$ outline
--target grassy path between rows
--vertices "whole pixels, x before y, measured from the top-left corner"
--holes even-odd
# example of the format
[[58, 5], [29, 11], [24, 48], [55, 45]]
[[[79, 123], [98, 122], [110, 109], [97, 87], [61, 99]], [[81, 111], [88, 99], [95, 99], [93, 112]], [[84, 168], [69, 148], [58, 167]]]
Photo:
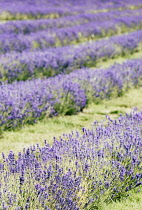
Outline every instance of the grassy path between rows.
[[120, 201], [110, 203], [109, 205], [105, 205], [105, 203], [102, 210], [141, 210], [142, 208], [142, 187], [139, 189], [141, 190], [140, 193], [137, 189], [134, 191], [130, 191], [130, 196], [126, 198], [124, 198]]
[[118, 56], [114, 58], [110, 58], [105, 60], [106, 59], [103, 59], [97, 62], [96, 65], [97, 66], [91, 67], [90, 67], [91, 69], [102, 68], [106, 68], [110, 67], [110, 66], [115, 64], [116, 63], [122, 64], [124, 62], [129, 59], [137, 59], [142, 58], [142, 46], [140, 46], [140, 51], [136, 52], [134, 52], [130, 54], [129, 53], [124, 55], [122, 58], [122, 56]]

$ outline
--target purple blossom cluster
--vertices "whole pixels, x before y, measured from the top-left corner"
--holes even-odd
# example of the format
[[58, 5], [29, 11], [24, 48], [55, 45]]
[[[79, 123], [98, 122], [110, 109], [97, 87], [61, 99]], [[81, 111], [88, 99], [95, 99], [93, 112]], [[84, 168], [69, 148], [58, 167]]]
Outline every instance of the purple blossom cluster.
[[5, 33], [0, 35], [0, 47], [1, 53], [6, 53], [10, 51], [16, 51], [21, 52], [24, 50], [32, 51], [36, 49], [45, 49], [50, 47], [54, 47], [72, 44], [73, 43], [79, 43], [83, 38], [87, 38], [87, 40], [100, 38], [112, 35], [123, 32], [129, 32], [127, 31], [137, 30], [142, 28], [142, 16], [141, 14], [136, 16], [136, 15], [128, 17], [128, 16], [121, 17], [113, 19], [113, 20], [97, 22], [91, 22], [73, 26], [62, 28], [54, 28], [51, 30], [46, 30], [30, 33], [30, 35], [26, 35], [20, 34], [16, 35], [15, 33]]
[[117, 10], [120, 8], [125, 9], [133, 7], [136, 8], [141, 8], [142, 6], [141, 0], [135, 0], [135, 2], [131, 0], [127, 1], [128, 0], [119, 0], [119, 2], [115, 0], [104, 1], [104, 0], [99, 1], [97, 0], [89, 0], [87, 1], [83, 0], [79, 0], [75, 2], [74, 0], [63, 1], [51, 0], [53, 1], [41, 0], [40, 2], [37, 0], [33, 1], [29, 0], [24, 1], [18, 0], [13, 1], [9, 0], [5, 1], [6, 0], [1, 0], [0, 5], [0, 18], [5, 20], [18, 19], [29, 19], [50, 18], [56, 18], [64, 16], [71, 15], [79, 14], [92, 11], [93, 12], [99, 10]]
[[57, 28], [62, 28], [69, 27], [86, 23], [92, 22], [92, 21], [97, 23], [99, 20], [99, 22], [109, 20], [116, 20], [120, 18], [125, 16], [125, 20], [127, 16], [127, 20], [125, 21], [130, 21], [128, 20], [129, 16], [131, 19], [133, 15], [135, 18], [133, 16], [134, 19], [138, 17], [135, 17], [141, 15], [142, 11], [142, 9], [137, 9], [139, 10], [133, 10], [115, 11], [103, 12], [92, 14], [94, 13], [85, 13], [77, 15], [72, 16], [68, 16], [55, 19], [47, 19], [29, 20], [9, 21], [0, 25], [0, 34], [4, 33], [11, 34], [13, 33], [18, 34], [22, 33], [23, 34], [30, 34], [30, 33], [39, 31], [47, 29], [49, 30]]
[[2, 83], [0, 86], [0, 126], [2, 130], [10, 129], [16, 127], [21, 126], [28, 123], [35, 123], [37, 119], [41, 119], [44, 117], [53, 116], [59, 114], [72, 114], [82, 110], [90, 101], [96, 101], [101, 100], [105, 98], [109, 98], [113, 96], [119, 96], [125, 91], [132, 86], [136, 86], [141, 83], [142, 75], [142, 59], [137, 59], [135, 60], [131, 60], [126, 62], [121, 65], [117, 64], [107, 69], [99, 69], [95, 70], [86, 68], [77, 70], [69, 74], [62, 74], [52, 77], [45, 79], [35, 79], [28, 81], [15, 82], [11, 84]]
[[133, 112], [129, 115], [121, 116], [116, 120], [112, 120], [108, 117], [107, 125], [99, 124], [95, 121], [91, 130], [83, 128], [81, 134], [77, 131], [69, 134], [65, 134], [58, 140], [54, 137], [54, 142], [51, 147], [45, 139], [45, 147], [40, 147], [39, 145], [33, 146], [27, 149], [23, 149], [23, 152], [19, 152], [18, 157], [11, 151], [7, 157], [2, 152], [2, 159], [0, 163], [0, 177], [1, 181], [0, 188], [0, 208], [5, 209], [13, 208], [18, 210], [23, 209], [32, 209], [63, 210], [99, 209], [101, 202], [106, 202], [112, 200], [117, 200], [124, 196], [128, 196], [129, 190], [137, 188], [142, 185], [142, 167], [141, 163], [142, 159], [142, 112]]
[[[117, 36], [113, 36], [108, 39], [104, 39], [97, 41], [87, 42], [84, 44], [66, 46], [55, 48], [50, 48], [46, 50], [41, 50], [33, 52], [25, 51], [21, 53], [10, 53], [3, 55], [1, 55], [0, 60], [0, 81], [7, 81], [11, 83], [16, 80], [27, 80], [27, 79], [48, 77], [56, 75], [60, 73], [68, 73], [78, 68], [95, 66], [97, 62], [98, 62], [104, 59], [113, 58], [119, 55], [120, 56], [126, 54], [135, 52], [138, 48], [142, 41], [142, 29], [128, 34]], [[14, 43], [17, 44], [18, 42]]]
[[21, 2], [20, 1], [15, 4], [15, 0], [14, 2], [9, 1], [11, 2], [1, 2], [0, 5], [1, 8], [0, 13], [0, 18], [4, 20], [8, 20], [31, 19], [50, 18], [57, 18], [59, 17], [71, 15], [83, 13], [84, 12], [84, 8], [78, 6], [74, 7], [72, 5], [72, 10], [68, 9], [70, 8], [66, 6], [61, 7], [61, 6], [48, 5], [47, 2], [40, 2], [40, 7], [38, 2], [37, 5], [34, 1], [34, 3], [28, 3], [24, 2], [24, 4]]

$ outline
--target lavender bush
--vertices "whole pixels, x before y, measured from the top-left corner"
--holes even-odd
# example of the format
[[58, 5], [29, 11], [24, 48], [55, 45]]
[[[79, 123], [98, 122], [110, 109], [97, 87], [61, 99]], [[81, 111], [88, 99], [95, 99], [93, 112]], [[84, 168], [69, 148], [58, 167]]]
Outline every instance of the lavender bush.
[[47, 19], [29, 20], [9, 21], [0, 25], [0, 34], [6, 33], [11, 34], [13, 33], [18, 34], [22, 33], [23, 34], [29, 34], [33, 32], [41, 31], [46, 29], [50, 30], [53, 29], [69, 27], [86, 23], [94, 22], [95, 23], [108, 20], [116, 20], [120, 18], [121, 17], [127, 17], [127, 20], [125, 21], [130, 21], [128, 20], [129, 16], [131, 18], [135, 16], [137, 19], [137, 16], [141, 15], [142, 11], [142, 9], [137, 9], [139, 10], [132, 10], [116, 11], [102, 12], [94, 14], [90, 13], [86, 13], [72, 16], [68, 16], [55, 19]]
[[6, 54], [1, 56], [0, 61], [0, 81], [8, 80], [10, 83], [16, 80], [25, 80], [35, 78], [40, 78], [53, 76], [60, 73], [68, 73], [82, 67], [90, 67], [96, 65], [96, 63], [104, 59], [113, 58], [119, 55], [123, 55], [137, 51], [141, 50], [142, 34], [142, 29], [131, 33], [119, 36], [113, 36], [107, 40], [105, 39], [99, 41], [93, 42], [89, 42], [75, 46], [67, 46], [56, 48], [51, 48], [47, 50], [32, 52], [23, 51], [22, 53], [12, 53]]
[[0, 35], [0, 47], [1, 53], [5, 53], [10, 51], [14, 51], [21, 52], [24, 50], [34, 51], [32, 50], [37, 49], [45, 49], [50, 47], [54, 47], [72, 44], [73, 43], [78, 43], [82, 40], [86, 41], [108, 36], [112, 35], [123, 32], [122, 33], [134, 30], [140, 30], [142, 27], [142, 15], [135, 15], [133, 16], [128, 18], [128, 16], [127, 16], [116, 18], [112, 20], [94, 23], [94, 21], [92, 22], [86, 23], [79, 25], [58, 29], [55, 28], [51, 30], [45, 30], [31, 33], [30, 35], [16, 34], [6, 32], [6, 33]]
[[0, 165], [0, 177], [1, 181], [0, 190], [0, 208], [5, 209], [13, 208], [16, 209], [51, 209], [62, 210], [101, 209], [101, 204], [104, 202], [108, 202], [111, 200], [117, 200], [124, 196], [128, 196], [129, 191], [142, 185], [142, 167], [141, 163], [142, 159], [142, 138], [141, 134], [142, 122], [142, 112], [136, 112], [129, 115], [119, 117], [118, 120], [112, 120], [108, 118], [108, 122], [106, 126], [95, 122], [91, 130], [83, 129], [83, 134], [77, 132], [68, 135], [64, 134], [59, 141], [55, 137], [53, 145], [51, 147], [45, 140], [45, 145], [42, 149], [39, 145], [24, 149], [22, 153], [19, 153], [17, 159], [12, 150], [6, 158], [3, 153]]
[[95, 70], [91, 69], [83, 69], [77, 70], [67, 75], [60, 75], [46, 79], [35, 79], [30, 81], [20, 82], [15, 82], [11, 84], [6, 84], [2, 83], [0, 87], [0, 126], [2, 130], [10, 129], [16, 127], [21, 126], [26, 123], [35, 123], [37, 119], [41, 119], [41, 118], [55, 115], [60, 114], [72, 114], [82, 110], [90, 101], [98, 102], [100, 100], [114, 96], [119, 96], [130, 87], [135, 86], [141, 85], [142, 71], [142, 59], [137, 59], [135, 60], [131, 60], [126, 62], [121, 65], [117, 64], [107, 69], [99, 69]]
[[117, 10], [121, 8], [122, 10], [128, 9], [132, 7], [136, 9], [142, 7], [142, 5], [141, 0], [135, 0], [135, 2], [131, 0], [127, 1], [122, 0], [116, 1], [117, 0], [111, 1], [104, 1], [92, 0], [84, 1], [86, 0], [80, 1], [81, 0], [76, 1], [76, 2], [72, 0], [66, 1], [60, 1], [60, 2], [56, 0], [49, 1], [45, 0], [40, 0], [40, 2], [37, 0], [33, 1], [29, 0], [24, 1], [24, 2], [20, 0], [16, 0], [12, 1], [10, 0], [4, 1], [6, 0], [1, 0], [0, 7], [1, 8], [0, 13], [0, 18], [5, 20], [20, 19], [29, 19], [50, 18], [56, 18], [68, 15], [74, 15], [84, 13], [87, 11], [89, 12], [93, 12], [101, 9], [105, 11], [108, 10]]

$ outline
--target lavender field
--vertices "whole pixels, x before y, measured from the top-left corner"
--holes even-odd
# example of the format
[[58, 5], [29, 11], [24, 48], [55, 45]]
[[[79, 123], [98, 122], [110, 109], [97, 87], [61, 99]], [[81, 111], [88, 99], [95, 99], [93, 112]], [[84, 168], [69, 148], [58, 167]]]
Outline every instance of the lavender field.
[[75, 1], [71, 0], [24, 0], [1, 0], [0, 5], [0, 154], [0, 210], [98, 210], [135, 210], [142, 210], [142, 97], [142, 0], [136, 0], [79, 0]]

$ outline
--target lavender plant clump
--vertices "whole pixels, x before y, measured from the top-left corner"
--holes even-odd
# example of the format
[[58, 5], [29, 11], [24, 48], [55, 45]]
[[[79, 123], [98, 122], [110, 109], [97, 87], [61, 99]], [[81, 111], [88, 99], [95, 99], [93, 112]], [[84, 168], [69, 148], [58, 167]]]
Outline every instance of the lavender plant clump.
[[142, 59], [135, 59], [133, 60], [129, 60], [125, 63], [121, 64], [117, 64], [107, 69], [101, 69], [95, 70], [86, 68], [77, 70], [67, 75], [62, 74], [46, 79], [34, 79], [30, 81], [26, 81], [16, 82], [9, 84], [2, 83], [0, 87], [0, 122], [1, 130], [11, 129], [12, 128], [17, 127], [26, 123], [35, 123], [37, 119], [40, 119], [44, 117], [53, 116], [59, 114], [72, 114], [82, 110], [86, 105], [92, 101], [96, 102], [105, 98], [109, 98], [113, 96], [119, 96], [128, 89], [133, 86], [137, 86], [141, 85], [142, 73]]
[[[21, 52], [24, 50], [33, 51], [36, 49], [46, 49], [50, 47], [55, 47], [72, 44], [73, 43], [79, 43], [82, 39], [86, 39], [87, 42], [90, 39], [94, 40], [94, 38], [98, 39], [102, 37], [111, 36], [109, 35], [114, 35], [121, 32], [128, 32], [128, 30], [132, 31], [132, 29], [138, 30], [142, 29], [142, 16], [140, 13], [140, 15], [128, 16], [121, 17], [117, 18], [113, 18], [112, 20], [98, 22], [100, 21], [94, 22], [94, 21], [87, 23], [82, 24], [63, 28], [58, 28], [48, 29], [31, 33], [28, 35], [19, 34], [17, 35], [14, 33], [9, 32], [11, 33], [5, 32], [7, 33], [0, 34], [0, 47], [1, 53], [5, 53], [14, 51]], [[2, 25], [5, 29], [6, 24]], [[9, 29], [9, 24], [8, 27]]]
[[142, 9], [139, 9], [135, 10], [131, 10], [115, 11], [111, 11], [104, 13], [105, 12], [95, 13], [97, 14], [89, 13], [85, 13], [77, 15], [68, 16], [55, 19], [49, 19], [27, 20], [9, 21], [0, 25], [0, 34], [8, 33], [9, 34], [28, 34], [35, 32], [41, 31], [46, 29], [49, 30], [53, 29], [69, 27], [86, 23], [94, 22], [95, 23], [108, 20], [116, 20], [122, 17], [122, 18], [127, 17], [127, 20], [125, 21], [129, 21], [128, 18], [137, 18], [137, 16], [141, 15], [142, 11]]
[[40, 78], [53, 76], [60, 73], [68, 73], [82, 67], [87, 67], [96, 65], [96, 63], [104, 59], [117, 57], [118, 55], [122, 55], [135, 52], [141, 50], [142, 35], [142, 29], [125, 35], [117, 36], [113, 36], [107, 40], [105, 39], [99, 41], [89, 42], [75, 46], [65, 46], [57, 48], [51, 48], [34, 52], [23, 51], [22, 53], [9, 53], [4, 55], [0, 57], [0, 67], [1, 65], [0, 74], [0, 80], [3, 81], [8, 80], [10, 83], [16, 80], [25, 80], [35, 78]]
[[38, 145], [23, 150], [23, 152], [18, 154], [18, 159], [11, 150], [7, 157], [2, 153], [2, 160], [0, 164], [0, 177], [1, 181], [0, 190], [0, 207], [4, 209], [14, 208], [17, 209], [33, 209], [37, 208], [44, 209], [73, 210], [88, 209], [99, 209], [101, 206], [101, 202], [108, 202], [111, 200], [117, 200], [124, 196], [128, 196], [129, 190], [137, 188], [142, 185], [142, 167], [141, 163], [142, 159], [142, 138], [141, 134], [142, 122], [142, 112], [133, 112], [129, 115], [121, 116], [116, 120], [111, 120], [108, 116], [108, 122], [106, 126], [95, 122], [91, 130], [82, 129], [83, 133], [76, 132], [69, 134], [65, 134], [58, 140], [54, 137], [54, 142], [52, 146], [49, 145], [47, 141], [45, 141], [45, 146], [42, 148]]
[[86, 1], [85, 0], [72, 1], [74, 0], [63, 1], [51, 0], [47, 2], [47, 0], [36, 0], [33, 2], [30, 0], [23, 1], [19, 0], [15, 0], [13, 1], [9, 0], [5, 1], [6, 0], [1, 0], [0, 7], [1, 8], [0, 13], [0, 18], [6, 20], [10, 20], [29, 19], [50, 18], [56, 18], [64, 16], [73, 15], [84, 13], [87, 11], [89, 12], [93, 12], [99, 10], [119, 10], [120, 8], [124, 10], [133, 7], [137, 9], [142, 7], [141, 0], [136, 0], [135, 2], [131, 0], [127, 1], [119, 0], [119, 2], [115, 0], [107, 1], [90, 0]]

